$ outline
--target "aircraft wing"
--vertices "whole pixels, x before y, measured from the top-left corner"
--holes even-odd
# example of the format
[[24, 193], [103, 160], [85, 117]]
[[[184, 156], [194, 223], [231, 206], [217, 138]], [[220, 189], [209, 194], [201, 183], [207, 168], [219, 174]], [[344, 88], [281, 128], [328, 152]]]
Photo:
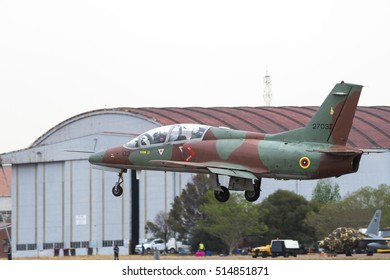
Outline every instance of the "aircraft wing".
[[380, 236], [376, 237], [370, 238], [372, 237], [363, 238], [362, 240], [366, 241], [377, 242], [385, 242], [390, 241], [390, 239], [389, 238], [379, 237]]
[[191, 169], [200, 169], [207, 170], [212, 173], [218, 174], [249, 179], [259, 179], [254, 174], [265, 174], [269, 172], [268, 169], [260, 169], [252, 170], [241, 165], [236, 165], [223, 162], [206, 162], [202, 163], [188, 162], [179, 161], [161, 160], [152, 160], [149, 162], [160, 164], [169, 167], [179, 167]]

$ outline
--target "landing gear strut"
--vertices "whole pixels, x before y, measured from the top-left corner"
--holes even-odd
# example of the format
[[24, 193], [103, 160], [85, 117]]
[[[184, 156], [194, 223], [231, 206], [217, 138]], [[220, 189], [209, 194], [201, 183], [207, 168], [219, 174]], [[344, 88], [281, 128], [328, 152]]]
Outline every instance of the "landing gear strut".
[[112, 192], [114, 196], [118, 197], [122, 195], [123, 193], [123, 187], [121, 186], [123, 182], [123, 173], [126, 173], [127, 171], [126, 169], [122, 169], [118, 174], [118, 179], [113, 188], [112, 187]]

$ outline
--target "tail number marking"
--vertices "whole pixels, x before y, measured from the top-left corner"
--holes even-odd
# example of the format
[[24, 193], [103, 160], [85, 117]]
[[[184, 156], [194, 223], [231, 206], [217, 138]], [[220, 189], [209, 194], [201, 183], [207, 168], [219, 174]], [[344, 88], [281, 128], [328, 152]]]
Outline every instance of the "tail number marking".
[[327, 123], [326, 124], [324, 123], [313, 123], [312, 125], [312, 129], [318, 130], [319, 129], [324, 130], [328, 130], [332, 129], [332, 124], [330, 123], [331, 124]]

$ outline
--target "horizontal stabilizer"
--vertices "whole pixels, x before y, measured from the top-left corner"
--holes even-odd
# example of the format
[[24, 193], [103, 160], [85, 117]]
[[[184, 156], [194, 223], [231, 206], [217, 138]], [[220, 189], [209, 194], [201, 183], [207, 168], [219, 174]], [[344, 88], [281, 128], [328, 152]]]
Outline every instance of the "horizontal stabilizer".
[[348, 148], [344, 146], [332, 146], [334, 147], [327, 148], [313, 149], [309, 151], [316, 151], [322, 153], [334, 155], [339, 156], [349, 156], [358, 155], [363, 153], [364, 152], [358, 149]]
[[358, 149], [360, 150], [364, 153], [366, 154], [373, 153], [382, 153], [389, 152], [389, 150], [383, 149]]

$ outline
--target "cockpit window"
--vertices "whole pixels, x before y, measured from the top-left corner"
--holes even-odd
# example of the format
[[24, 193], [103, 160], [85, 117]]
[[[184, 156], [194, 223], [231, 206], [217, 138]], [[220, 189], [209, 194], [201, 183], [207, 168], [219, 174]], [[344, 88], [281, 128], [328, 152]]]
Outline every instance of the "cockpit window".
[[137, 137], [133, 139], [129, 142], [124, 145], [127, 148], [136, 148], [138, 147], [138, 143], [139, 137]]
[[209, 127], [209, 126], [194, 124], [175, 124], [177, 125], [172, 125], [155, 128], [144, 133], [135, 138], [123, 146], [132, 149], [132, 148], [145, 147], [150, 145], [161, 144], [167, 142], [185, 141], [191, 139], [196, 139], [200, 140]]
[[169, 139], [170, 142], [175, 141], [182, 141], [192, 139], [201, 139], [206, 131], [209, 127], [209, 126], [200, 125], [196, 124], [177, 124], [179, 125], [174, 125], [172, 130], [171, 131]]

